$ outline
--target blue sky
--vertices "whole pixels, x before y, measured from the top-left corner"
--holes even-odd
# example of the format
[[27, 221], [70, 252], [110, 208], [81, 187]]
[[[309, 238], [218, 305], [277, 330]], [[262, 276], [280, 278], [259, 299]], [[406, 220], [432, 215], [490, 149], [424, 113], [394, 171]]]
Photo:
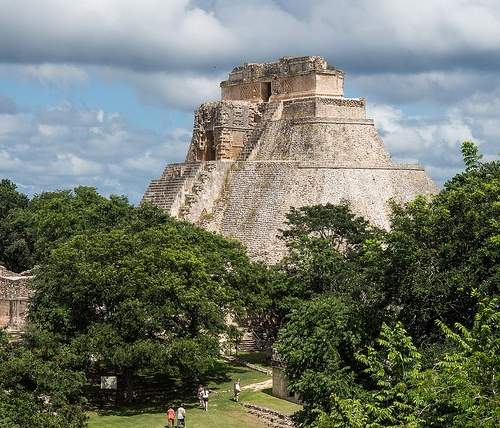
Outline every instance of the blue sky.
[[183, 160], [190, 136], [194, 110], [201, 102], [219, 98], [219, 82], [235, 66], [244, 62], [269, 61], [285, 55], [323, 55], [333, 65], [346, 70], [346, 95], [366, 97], [369, 115], [374, 118], [388, 149], [396, 160], [422, 163], [439, 185], [462, 168], [458, 144], [468, 138], [477, 142], [486, 159], [494, 159], [500, 150], [500, 3], [492, 0], [369, 0], [273, 0], [141, 0], [89, 0], [74, 2], [59, 0], [0, 0], [0, 175], [14, 180], [28, 194], [85, 184], [97, 187], [99, 192], [125, 194], [134, 202], [139, 201], [150, 179], [160, 175], [165, 163]]

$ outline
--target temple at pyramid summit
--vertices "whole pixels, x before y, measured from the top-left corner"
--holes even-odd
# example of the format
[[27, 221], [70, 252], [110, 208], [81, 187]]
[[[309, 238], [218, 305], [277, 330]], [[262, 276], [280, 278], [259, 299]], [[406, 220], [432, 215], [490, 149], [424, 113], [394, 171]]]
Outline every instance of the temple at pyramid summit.
[[251, 257], [273, 263], [280, 259], [284, 252], [283, 243], [277, 238], [278, 230], [284, 226], [285, 216], [291, 207], [330, 203], [348, 203], [354, 211], [381, 228], [388, 228], [390, 209], [387, 202], [391, 199], [404, 203], [419, 194], [434, 194], [438, 189], [420, 165], [398, 164], [392, 160], [375, 128], [373, 120], [366, 117], [365, 98], [349, 98], [344, 96], [344, 72], [330, 65], [321, 56], [302, 57], [285, 57], [276, 62], [244, 64], [233, 69], [226, 80], [221, 83], [221, 100], [202, 104], [195, 113], [192, 139], [185, 162], [167, 165], [160, 178], [152, 180], [142, 199], [160, 207], [175, 217], [188, 220], [205, 228], [239, 240], [246, 246]]

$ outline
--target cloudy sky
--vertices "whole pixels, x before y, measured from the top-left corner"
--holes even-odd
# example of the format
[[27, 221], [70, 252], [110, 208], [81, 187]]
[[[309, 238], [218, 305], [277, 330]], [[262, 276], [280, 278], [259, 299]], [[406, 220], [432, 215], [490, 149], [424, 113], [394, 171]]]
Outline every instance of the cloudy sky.
[[500, 0], [108, 0], [0, 0], [0, 176], [13, 180], [28, 194], [85, 184], [97, 187], [100, 192], [124, 194], [137, 203], [151, 178], [159, 176], [166, 162], [183, 160], [190, 137], [194, 108], [203, 101], [219, 98], [219, 82], [236, 65], [246, 62], [268, 61], [284, 56], [321, 55], [334, 65], [346, 71], [346, 95], [367, 97], [368, 108], [392, 156], [399, 161], [422, 163], [439, 185], [462, 168], [458, 144], [467, 138], [476, 141], [487, 159], [496, 157], [500, 149]]

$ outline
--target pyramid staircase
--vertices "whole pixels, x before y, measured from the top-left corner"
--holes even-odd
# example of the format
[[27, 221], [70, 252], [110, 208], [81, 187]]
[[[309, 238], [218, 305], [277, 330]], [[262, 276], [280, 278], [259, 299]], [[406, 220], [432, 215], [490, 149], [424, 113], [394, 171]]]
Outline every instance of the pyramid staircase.
[[192, 179], [194, 180], [202, 167], [202, 162], [194, 162], [190, 163], [168, 165], [160, 179], [152, 180], [143, 198], [142, 202], [149, 202], [169, 212], [178, 198], [181, 190], [188, 180]]
[[257, 145], [265, 129], [268, 124], [272, 119], [274, 115], [281, 103], [281, 101], [272, 101], [264, 104], [264, 109], [260, 120], [252, 132], [247, 143], [246, 143], [236, 160], [239, 161], [243, 161], [247, 160]]

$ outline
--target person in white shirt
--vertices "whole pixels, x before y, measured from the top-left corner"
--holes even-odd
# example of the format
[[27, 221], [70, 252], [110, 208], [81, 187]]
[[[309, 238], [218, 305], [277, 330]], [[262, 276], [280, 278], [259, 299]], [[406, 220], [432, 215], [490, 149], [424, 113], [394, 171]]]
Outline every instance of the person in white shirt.
[[177, 427], [180, 428], [184, 428], [185, 426], [185, 419], [186, 411], [182, 403], [181, 405], [177, 411]]
[[241, 390], [240, 379], [237, 379], [234, 383], [234, 401], [238, 402], [239, 401], [239, 397]]
[[206, 411], [208, 410], [208, 406], [209, 392], [208, 388], [204, 388], [202, 394], [203, 402], [204, 406], [204, 410]]

